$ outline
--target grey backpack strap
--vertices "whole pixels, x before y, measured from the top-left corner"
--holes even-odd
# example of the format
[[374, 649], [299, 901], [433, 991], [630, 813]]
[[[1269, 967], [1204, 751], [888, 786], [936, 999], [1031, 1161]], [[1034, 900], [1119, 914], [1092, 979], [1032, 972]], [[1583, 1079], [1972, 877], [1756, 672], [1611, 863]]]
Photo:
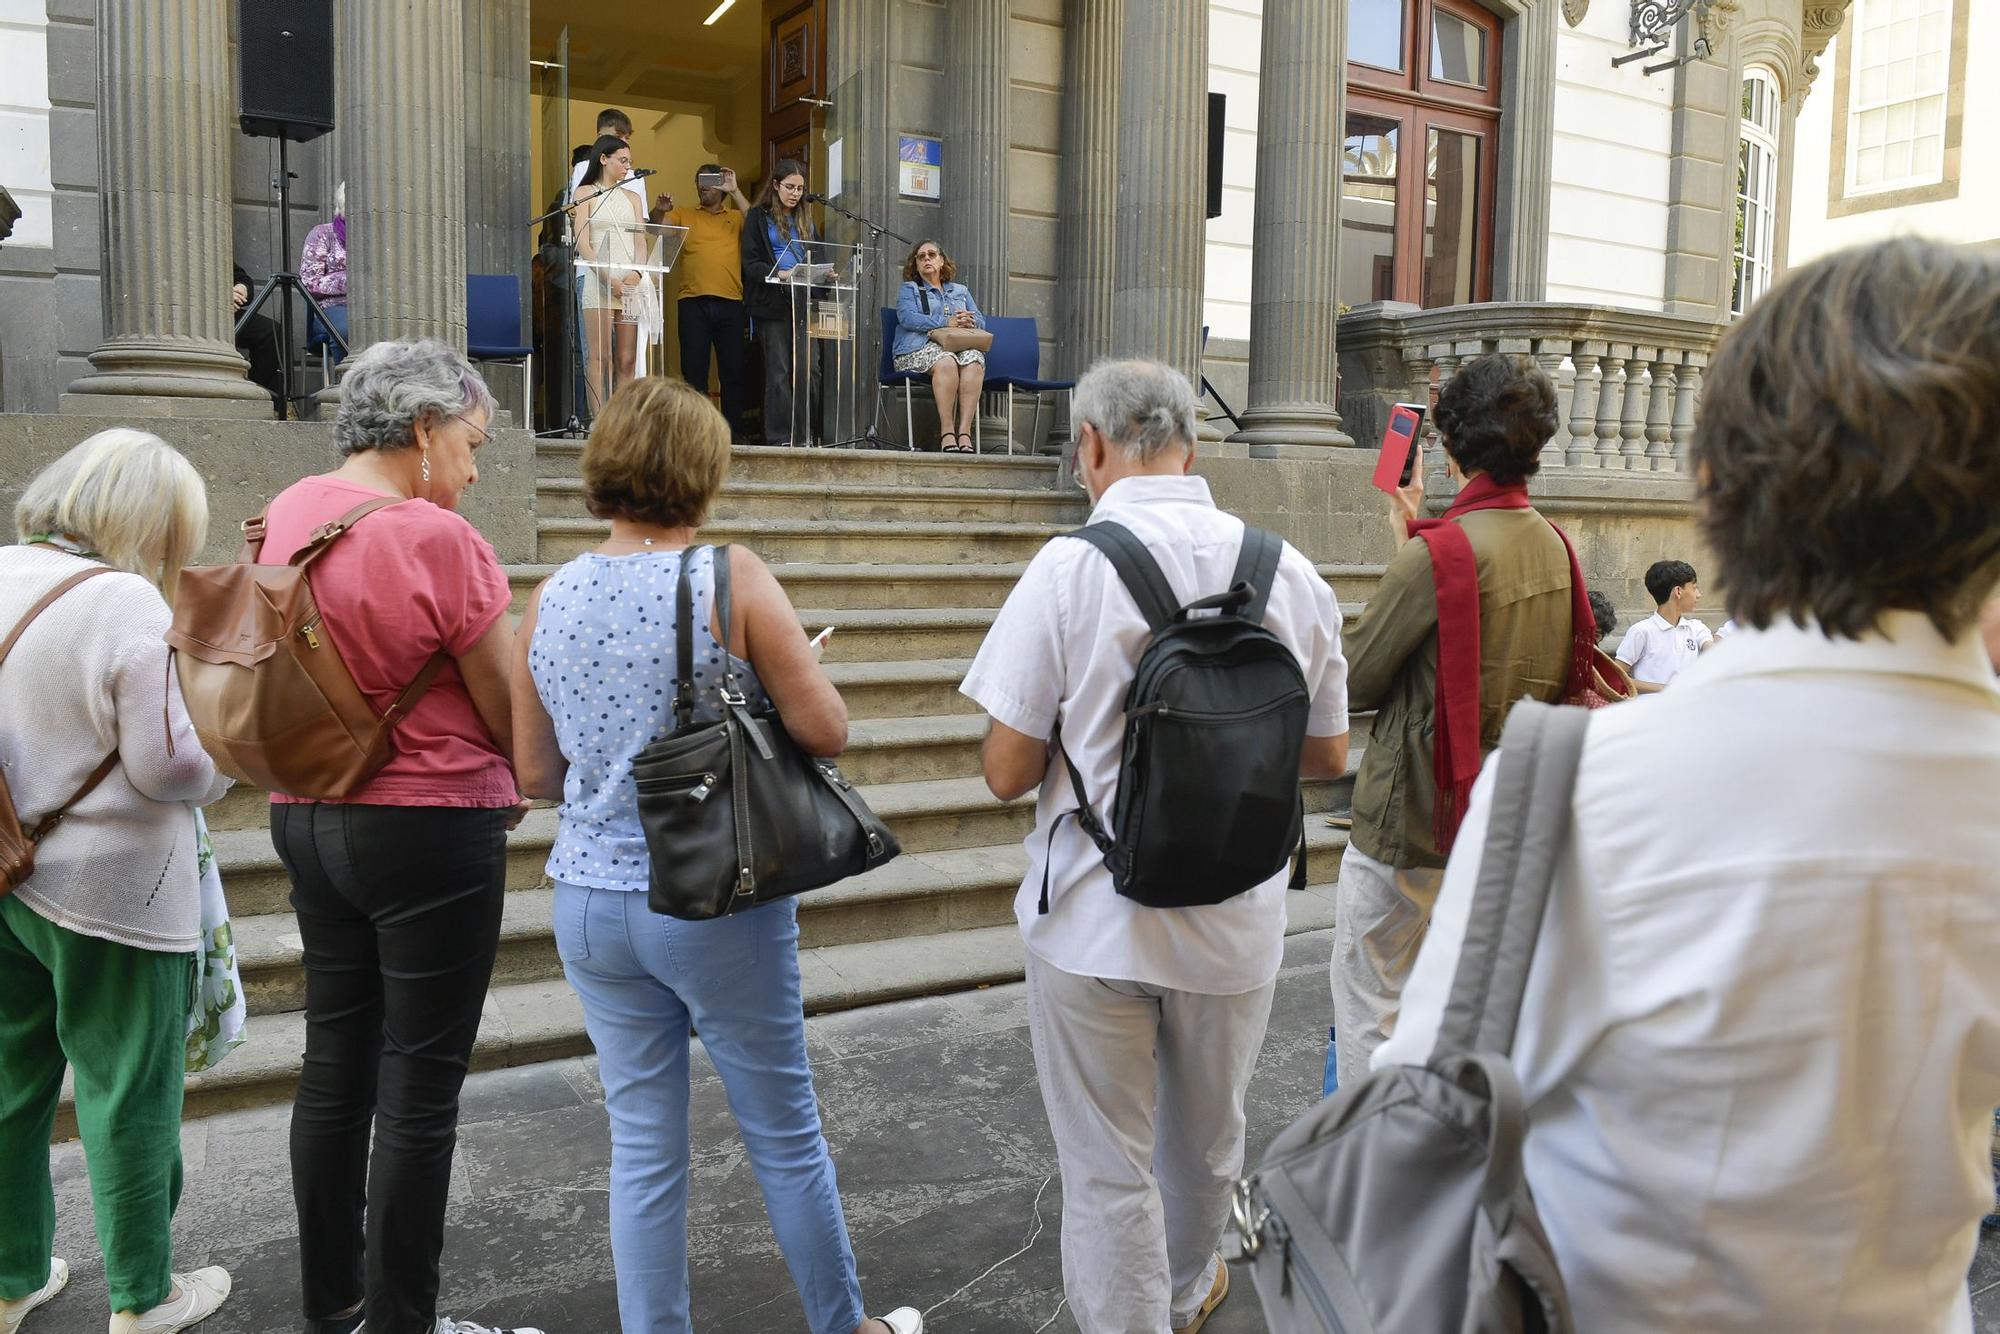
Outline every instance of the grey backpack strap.
[[1453, 1052], [1510, 1054], [1529, 970], [1557, 863], [1570, 829], [1573, 789], [1590, 712], [1523, 701], [1510, 713], [1500, 744], [1500, 765], [1479, 873], [1457, 967], [1431, 1059]]

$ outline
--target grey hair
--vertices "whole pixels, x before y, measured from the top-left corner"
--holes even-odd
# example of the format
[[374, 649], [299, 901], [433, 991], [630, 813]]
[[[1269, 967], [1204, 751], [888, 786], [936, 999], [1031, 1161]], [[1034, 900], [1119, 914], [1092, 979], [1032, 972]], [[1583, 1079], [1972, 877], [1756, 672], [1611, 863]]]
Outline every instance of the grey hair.
[[1115, 448], [1135, 462], [1150, 462], [1174, 445], [1191, 446], [1195, 440], [1197, 401], [1187, 377], [1161, 362], [1142, 359], [1099, 361], [1076, 382], [1071, 411], [1075, 421], [1092, 425]]
[[389, 452], [414, 446], [417, 425], [435, 426], [445, 419], [482, 408], [491, 414], [495, 402], [483, 379], [463, 356], [439, 340], [425, 339], [375, 342], [350, 360], [341, 385], [341, 401], [334, 425], [334, 441], [344, 456], [372, 449]]

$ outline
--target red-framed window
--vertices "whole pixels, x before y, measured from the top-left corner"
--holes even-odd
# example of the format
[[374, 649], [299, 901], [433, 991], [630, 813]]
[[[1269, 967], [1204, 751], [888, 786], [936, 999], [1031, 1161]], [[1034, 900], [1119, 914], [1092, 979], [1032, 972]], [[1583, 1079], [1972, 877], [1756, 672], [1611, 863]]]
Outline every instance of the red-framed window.
[[1349, 306], [1377, 300], [1405, 301], [1428, 308], [1490, 300], [1501, 90], [1501, 21], [1473, 0], [1351, 0], [1348, 22], [1348, 92], [1344, 146], [1340, 299]]

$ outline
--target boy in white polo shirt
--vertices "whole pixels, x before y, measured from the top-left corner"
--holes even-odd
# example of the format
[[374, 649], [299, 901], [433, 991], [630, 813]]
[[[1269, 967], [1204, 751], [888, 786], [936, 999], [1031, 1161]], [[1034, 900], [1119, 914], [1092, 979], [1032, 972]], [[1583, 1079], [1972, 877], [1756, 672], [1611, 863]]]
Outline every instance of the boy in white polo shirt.
[[1622, 640], [1614, 657], [1634, 680], [1640, 693], [1651, 693], [1665, 688], [1677, 674], [1717, 641], [1705, 624], [1689, 615], [1700, 598], [1696, 571], [1691, 565], [1679, 560], [1664, 560], [1654, 563], [1644, 575], [1645, 586], [1658, 607], [1654, 615], [1633, 625]]

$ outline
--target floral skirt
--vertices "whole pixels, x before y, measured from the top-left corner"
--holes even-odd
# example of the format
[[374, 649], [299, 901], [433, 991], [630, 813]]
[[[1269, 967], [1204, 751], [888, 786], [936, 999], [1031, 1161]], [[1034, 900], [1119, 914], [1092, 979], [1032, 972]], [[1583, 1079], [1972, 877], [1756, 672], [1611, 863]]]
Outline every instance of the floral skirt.
[[911, 374], [928, 374], [936, 363], [948, 357], [954, 357], [959, 365], [985, 364], [986, 358], [984, 351], [970, 349], [951, 354], [937, 343], [928, 340], [918, 349], [910, 354], [899, 355], [894, 358], [894, 367], [899, 372]]

